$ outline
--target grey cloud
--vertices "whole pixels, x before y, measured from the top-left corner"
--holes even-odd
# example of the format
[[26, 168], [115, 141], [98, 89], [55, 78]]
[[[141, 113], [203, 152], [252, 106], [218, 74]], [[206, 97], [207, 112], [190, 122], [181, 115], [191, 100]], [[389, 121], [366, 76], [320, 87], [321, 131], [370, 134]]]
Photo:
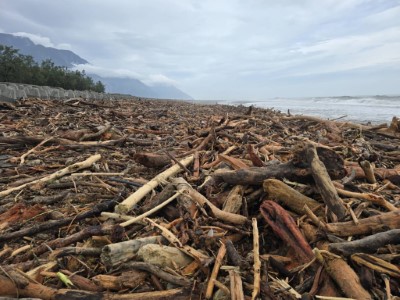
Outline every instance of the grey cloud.
[[[247, 1], [233, 0], [159, 0], [137, 1], [124, 0], [114, 1], [75, 0], [69, 1], [29, 0], [2, 0], [0, 14], [0, 28], [7, 32], [25, 32], [48, 38], [55, 45], [68, 44], [72, 50], [92, 63], [94, 68], [110, 74], [127, 74], [149, 82], [156, 80], [172, 82], [196, 98], [270, 97], [295, 93], [300, 96], [308, 93], [309, 88], [319, 83], [315, 76], [324, 75], [321, 91], [329, 94], [329, 77], [332, 83], [333, 94], [338, 83], [342, 85], [344, 94], [356, 93], [340, 77], [345, 78], [357, 69], [380, 70], [379, 74], [387, 79], [384, 85], [389, 90], [395, 90], [388, 75], [380, 69], [400, 66], [396, 52], [400, 53], [400, 37], [399, 33], [400, 5], [399, 1], [367, 0], [310, 0], [298, 1], [284, 0], [280, 1], [252, 0]], [[353, 80], [369, 80], [365, 75]], [[301, 85], [293, 82], [295, 77]], [[383, 87], [375, 85], [377, 91]]]

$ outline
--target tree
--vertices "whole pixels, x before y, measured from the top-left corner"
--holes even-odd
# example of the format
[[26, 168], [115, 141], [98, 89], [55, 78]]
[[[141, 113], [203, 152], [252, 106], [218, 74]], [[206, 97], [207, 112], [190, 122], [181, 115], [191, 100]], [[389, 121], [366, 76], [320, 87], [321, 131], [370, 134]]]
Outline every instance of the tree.
[[73, 71], [69, 70], [65, 67], [57, 66], [49, 59], [42, 61], [40, 65], [34, 61], [32, 56], [23, 55], [18, 53], [18, 50], [8, 46], [0, 45], [0, 82], [9, 82], [30, 84], [39, 85], [45, 85], [53, 87], [60, 87], [65, 89], [80, 90], [91, 90], [99, 92], [104, 92], [105, 88], [101, 82], [94, 83], [93, 79], [86, 75], [85, 71]]

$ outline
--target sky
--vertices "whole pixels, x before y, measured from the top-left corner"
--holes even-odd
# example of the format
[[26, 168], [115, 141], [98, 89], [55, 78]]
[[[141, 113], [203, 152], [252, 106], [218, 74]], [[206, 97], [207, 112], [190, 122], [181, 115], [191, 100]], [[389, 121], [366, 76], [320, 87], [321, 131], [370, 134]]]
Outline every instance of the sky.
[[92, 64], [84, 70], [108, 76], [126, 76], [139, 79], [148, 84], [162, 83], [174, 85], [196, 99], [259, 100], [276, 97], [300, 97], [354, 95], [400, 94], [400, 0], [241, 0], [115, 0], [111, 1], [77, 0], [62, 1], [52, 0], [0, 0], [0, 32], [11, 33], [29, 37], [36, 43], [51, 47], [71, 50]]

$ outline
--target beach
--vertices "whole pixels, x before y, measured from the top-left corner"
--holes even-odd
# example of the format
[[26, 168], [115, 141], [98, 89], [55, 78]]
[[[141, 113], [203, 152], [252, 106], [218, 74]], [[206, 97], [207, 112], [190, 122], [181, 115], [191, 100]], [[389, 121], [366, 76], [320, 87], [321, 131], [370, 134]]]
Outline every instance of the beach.
[[[294, 299], [319, 296], [361, 299], [384, 299], [388, 289], [398, 297], [400, 208], [400, 122], [395, 118], [377, 122], [351, 122], [341, 119], [335, 121], [291, 109], [266, 108], [253, 102], [233, 105], [146, 99], [112, 100], [90, 100], [79, 98], [52, 100], [31, 98], [0, 104], [0, 262], [4, 274], [0, 274], [0, 296], [19, 296], [45, 299], [90, 297], [97, 299], [249, 299]], [[16, 289], [13, 283], [25, 281]]]

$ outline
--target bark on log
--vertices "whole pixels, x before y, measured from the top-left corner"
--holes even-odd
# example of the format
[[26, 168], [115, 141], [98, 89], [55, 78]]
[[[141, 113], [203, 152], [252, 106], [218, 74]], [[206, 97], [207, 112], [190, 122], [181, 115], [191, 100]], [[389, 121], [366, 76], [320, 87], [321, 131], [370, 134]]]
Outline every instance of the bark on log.
[[313, 210], [322, 205], [313, 199], [306, 196], [295, 190], [281, 181], [274, 179], [268, 179], [263, 182], [263, 186], [264, 190], [268, 193], [268, 197], [273, 200], [277, 200], [281, 202], [295, 212], [300, 215], [304, 214], [304, 206], [306, 205], [312, 210]]
[[346, 256], [348, 256], [354, 253], [362, 252], [365, 253], [373, 253], [379, 248], [389, 244], [400, 244], [400, 229], [394, 229], [372, 235], [371, 235], [361, 239], [347, 242], [335, 243], [329, 244], [329, 250], [340, 254]]
[[307, 148], [306, 154], [308, 163], [309, 163], [312, 171], [312, 175], [319, 190], [321, 194], [323, 200], [330, 210], [341, 220], [346, 216], [346, 209], [342, 201], [339, 197], [335, 188], [330, 178], [325, 166], [318, 156], [316, 149], [314, 145], [310, 144]]
[[[296, 152], [293, 160], [285, 163], [277, 164], [270, 164], [264, 167], [253, 167], [246, 169], [231, 171], [216, 171], [213, 176], [216, 181], [221, 180], [233, 185], [260, 185], [265, 180], [270, 178], [281, 179], [285, 178], [292, 181], [305, 182], [312, 179], [311, 170], [305, 158], [305, 150], [301, 150]], [[319, 158], [326, 167], [329, 175], [332, 179], [342, 179], [346, 174], [343, 161], [340, 156], [333, 151], [322, 147], [318, 147], [317, 151]]]
[[291, 216], [279, 205], [271, 200], [268, 200], [263, 202], [260, 208], [260, 212], [266, 221], [271, 227], [274, 232], [287, 244], [293, 249], [298, 259], [301, 263], [307, 263], [312, 260], [314, 256], [311, 248], [298, 228], [295, 222]]
[[144, 166], [151, 168], [161, 168], [171, 163], [171, 159], [166, 155], [162, 155], [153, 153], [136, 153], [133, 158], [136, 162]]
[[[317, 260], [323, 265], [325, 266], [325, 269], [347, 297], [357, 299], [366, 299], [364, 300], [372, 299], [371, 295], [364, 289], [357, 274], [354, 271], [343, 259], [337, 256], [327, 254], [323, 254], [317, 250], [315, 251]], [[319, 246], [320, 250], [325, 250], [327, 247], [326, 243]]]
[[148, 244], [152, 244], [159, 243], [166, 244], [166, 239], [161, 236], [151, 236], [153, 237], [148, 237], [131, 240], [118, 243], [110, 244], [103, 247], [101, 256], [101, 260], [105, 265], [109, 267], [113, 267], [118, 265], [123, 262], [135, 257], [139, 249], [143, 246]]
[[368, 218], [360, 219], [358, 224], [356, 224], [352, 221], [346, 222], [332, 223], [328, 223], [326, 227], [327, 231], [335, 235], [343, 237], [351, 236], [356, 235], [362, 235], [369, 234], [373, 232], [381, 231], [387, 229], [400, 229], [400, 210], [396, 210], [398, 211], [389, 212], [374, 216]]

